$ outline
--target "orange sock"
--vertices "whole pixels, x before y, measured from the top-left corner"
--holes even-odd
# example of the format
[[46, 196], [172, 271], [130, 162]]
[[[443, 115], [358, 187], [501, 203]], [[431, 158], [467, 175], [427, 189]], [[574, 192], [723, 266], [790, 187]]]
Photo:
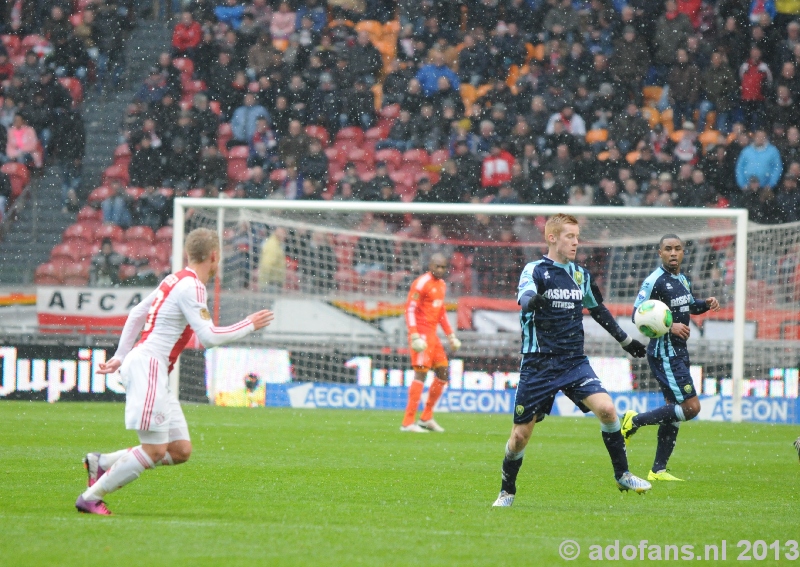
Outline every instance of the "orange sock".
[[433, 409], [436, 403], [443, 393], [444, 388], [447, 384], [447, 381], [443, 381], [437, 378], [435, 378], [429, 389], [428, 398], [424, 409], [421, 416], [421, 420], [425, 421], [431, 419], [433, 415]]
[[414, 420], [419, 404], [424, 385], [423, 382], [414, 379], [408, 390], [408, 400], [404, 418], [402, 425], [405, 427], [414, 423]]

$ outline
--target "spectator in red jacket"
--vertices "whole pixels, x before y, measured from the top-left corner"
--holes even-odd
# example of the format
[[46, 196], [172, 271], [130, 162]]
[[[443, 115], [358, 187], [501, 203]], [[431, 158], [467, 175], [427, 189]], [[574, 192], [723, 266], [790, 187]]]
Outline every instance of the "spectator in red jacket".
[[766, 94], [772, 82], [772, 75], [768, 65], [761, 60], [762, 54], [760, 49], [753, 46], [750, 50], [750, 58], [739, 68], [739, 75], [741, 82], [741, 97], [745, 123], [752, 131], [758, 130], [762, 125], [765, 115]]
[[498, 144], [492, 144], [490, 154], [482, 161], [482, 187], [486, 189], [499, 187], [501, 184], [509, 182], [512, 177], [512, 169], [515, 159], [512, 154], [505, 150]]
[[194, 20], [190, 11], [183, 11], [180, 22], [175, 26], [172, 39], [173, 55], [180, 56], [193, 57], [195, 50], [202, 40], [203, 33], [200, 24]]

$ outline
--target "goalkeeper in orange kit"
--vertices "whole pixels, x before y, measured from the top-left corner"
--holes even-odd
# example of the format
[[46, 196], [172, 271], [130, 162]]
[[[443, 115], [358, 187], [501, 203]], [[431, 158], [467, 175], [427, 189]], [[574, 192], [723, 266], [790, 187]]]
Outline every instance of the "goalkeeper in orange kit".
[[[403, 421], [400, 430], [406, 432], [445, 432], [433, 418], [433, 409], [448, 382], [448, 360], [444, 349], [435, 331], [440, 324], [448, 339], [451, 350], [455, 351], [459, 349], [461, 344], [452, 329], [447, 319], [445, 305], [446, 283], [443, 279], [448, 269], [447, 259], [441, 254], [433, 254], [429, 264], [429, 271], [415, 280], [412, 284], [406, 304], [406, 321], [409, 334], [409, 344], [411, 351], [411, 360], [415, 375], [408, 392], [408, 400]], [[415, 418], [427, 373], [432, 369], [436, 375], [429, 389], [428, 398], [419, 421], [415, 423]]]

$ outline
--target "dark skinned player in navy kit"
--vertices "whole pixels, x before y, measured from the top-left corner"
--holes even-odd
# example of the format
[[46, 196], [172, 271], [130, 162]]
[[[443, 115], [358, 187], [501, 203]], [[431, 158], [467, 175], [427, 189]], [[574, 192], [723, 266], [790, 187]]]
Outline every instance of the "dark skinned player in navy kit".
[[640, 414], [630, 410], [624, 414], [622, 424], [622, 433], [627, 442], [640, 426], [659, 424], [656, 455], [652, 469], [648, 474], [648, 480], [673, 481], [682, 480], [667, 472], [666, 466], [676, 443], [680, 422], [693, 419], [700, 411], [700, 403], [689, 372], [690, 364], [686, 343], [690, 334], [689, 322], [690, 316], [704, 313], [710, 310], [718, 311], [720, 307], [717, 298], [695, 299], [691, 291], [691, 283], [681, 271], [681, 266], [684, 256], [684, 244], [676, 234], [667, 234], [660, 239], [658, 251], [662, 264], [646, 278], [634, 303], [634, 312], [645, 301], [652, 299], [661, 301], [669, 307], [673, 318], [672, 326], [666, 335], [651, 340], [648, 346], [648, 363], [664, 395], [666, 405]]
[[576, 256], [580, 229], [577, 220], [573, 215], [558, 214], [550, 218], [545, 225], [545, 236], [549, 252], [543, 259], [529, 263], [522, 272], [517, 297], [521, 307], [522, 349], [523, 358], [515, 401], [514, 422], [503, 460], [501, 492], [492, 506], [507, 507], [512, 505], [516, 494], [516, 478], [521, 466], [525, 449], [536, 423], [550, 413], [556, 394], [561, 390], [584, 412], [592, 411], [600, 419], [602, 437], [612, 462], [616, 484], [621, 491], [633, 490], [642, 494], [651, 488], [650, 483], [630, 474], [620, 423], [612, 399], [602, 386], [584, 353], [583, 308], [587, 308], [594, 319], [619, 342], [622, 348], [634, 357], [643, 358], [646, 353], [645, 346], [627, 335], [604, 305], [600, 292], [587, 270], [572, 263]]

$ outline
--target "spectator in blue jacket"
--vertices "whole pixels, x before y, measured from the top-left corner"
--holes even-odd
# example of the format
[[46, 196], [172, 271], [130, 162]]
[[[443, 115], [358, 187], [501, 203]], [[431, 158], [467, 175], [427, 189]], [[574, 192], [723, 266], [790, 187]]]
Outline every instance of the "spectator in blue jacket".
[[256, 104], [256, 99], [254, 93], [247, 93], [244, 98], [244, 104], [236, 109], [233, 114], [231, 122], [231, 128], [235, 139], [241, 142], [249, 143], [257, 129], [257, 122], [259, 118], [264, 118], [268, 123], [272, 122], [269, 113], [264, 106]]
[[758, 178], [761, 187], [774, 188], [781, 178], [783, 167], [779, 151], [776, 147], [768, 142], [767, 135], [764, 130], [759, 130], [755, 133], [753, 142], [741, 152], [736, 164], [736, 177], [737, 185], [744, 190], [753, 175]]
[[242, 5], [237, 3], [237, 0], [226, 0], [225, 4], [219, 6], [214, 9], [214, 13], [218, 20], [227, 24], [235, 30], [238, 30], [241, 24], [245, 11], [245, 7]]
[[438, 51], [434, 51], [432, 57], [431, 63], [423, 66], [419, 71], [416, 76], [420, 83], [426, 97], [430, 97], [437, 93], [438, 89], [438, 81], [440, 77], [444, 77], [448, 79], [452, 88], [457, 91], [460, 89], [460, 82], [457, 74], [444, 64], [444, 56], [442, 52]]

